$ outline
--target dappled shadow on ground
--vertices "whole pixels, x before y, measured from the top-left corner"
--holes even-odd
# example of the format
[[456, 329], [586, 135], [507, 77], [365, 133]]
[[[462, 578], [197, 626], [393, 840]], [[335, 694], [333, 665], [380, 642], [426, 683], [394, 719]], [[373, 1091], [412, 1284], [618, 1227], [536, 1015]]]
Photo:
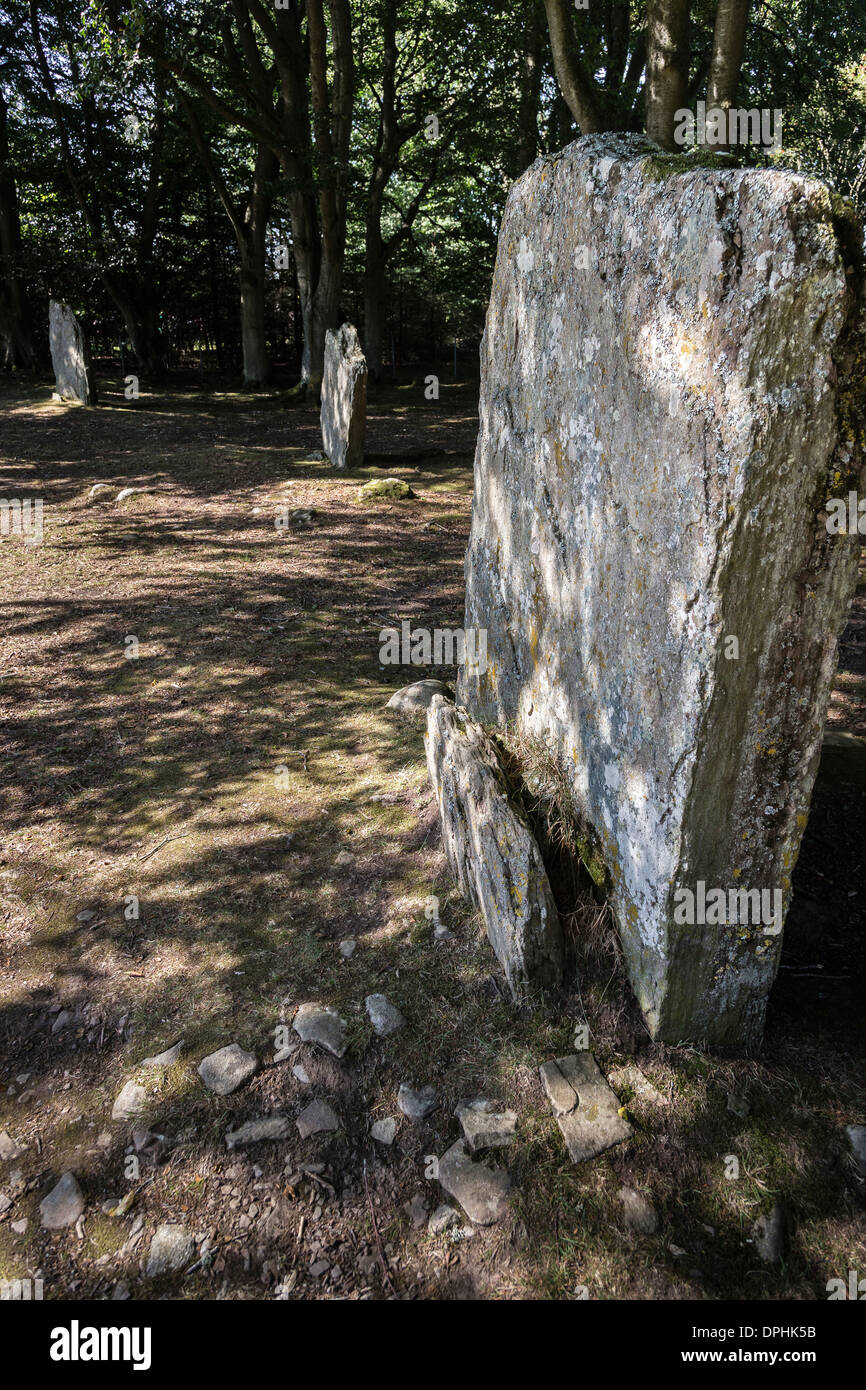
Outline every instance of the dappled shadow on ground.
[[[264, 1297], [278, 1280], [297, 1278], [291, 1297], [414, 1293], [427, 1298], [572, 1295], [584, 1283], [594, 1297], [817, 1296], [842, 1259], [856, 1262], [861, 1190], [844, 1152], [840, 1126], [857, 1116], [863, 1045], [839, 1028], [838, 996], [810, 995], [809, 1034], [819, 1045], [803, 1047], [800, 984], [784, 968], [773, 996], [766, 1052], [759, 1062], [711, 1061], [689, 1049], [652, 1048], [624, 981], [611, 932], [576, 914], [574, 984], [533, 1009], [515, 1009], [474, 922], [450, 891], [426, 780], [420, 730], [383, 714], [389, 689], [420, 673], [379, 666], [379, 630], [386, 625], [457, 626], [462, 622], [462, 569], [471, 485], [472, 393], [444, 398], [439, 419], [417, 392], [372, 402], [375, 447], [414, 449], [412, 463], [393, 466], [419, 496], [412, 503], [358, 503], [356, 478], [336, 478], [321, 461], [315, 411], [165, 397], [80, 411], [9, 398], [1, 487], [45, 495], [45, 544], [27, 549], [10, 537], [0, 548], [4, 604], [2, 699], [3, 840], [0, 852], [2, 1091], [0, 1121], [28, 1150], [2, 1177], [15, 1202], [0, 1230], [0, 1277], [43, 1267], [54, 1295], [105, 1294], [124, 1278], [134, 1297]], [[519, 1110], [520, 1140], [509, 1160], [516, 1186], [512, 1220], [461, 1243], [416, 1231], [403, 1206], [414, 1195], [442, 1199], [425, 1163], [456, 1138], [455, 1101], [483, 1092]], [[571, 1050], [574, 1022], [585, 1017], [606, 1067], [635, 1058], [674, 1104], [658, 1109], [624, 1095], [636, 1121], [635, 1141], [587, 1168], [571, 1168], [537, 1082], [538, 1063]], [[165, 1136], [164, 1164], [142, 1164], [137, 1201], [125, 1219], [99, 1215], [100, 1203], [139, 1185], [124, 1176], [131, 1126], [110, 1123], [111, 1102], [130, 1075], [146, 1084], [151, 1130]], [[834, 842], [833, 907], [842, 908], [854, 835], [824, 823], [824, 811], [852, 826], [863, 811], [820, 785], [804, 847], [790, 938], [797, 953], [810, 941], [802, 870], [823, 834]], [[308, 1047], [279, 1062], [276, 1029], [307, 998], [330, 1002], [347, 1018], [350, 1049], [341, 1064]], [[165, 1282], [142, 1280], [139, 1261], [156, 1224], [179, 1218], [218, 1247], [209, 1266]], [[202, 1055], [233, 1040], [255, 1051], [263, 1066], [248, 1087], [221, 1101], [205, 1092], [194, 1069]], [[797, 1220], [790, 1258], [783, 1270], [764, 1269], [747, 1240], [754, 1215], [782, 1188]], [[77, 1172], [89, 1204], [83, 1235], [39, 1231], [37, 1203], [65, 1167]], [[369, 1120], [393, 1114], [399, 1082], [436, 1085], [441, 1106], [420, 1126], [404, 1120], [390, 1150], [369, 1139]], [[230, 1156], [224, 1132], [250, 1116], [277, 1111], [291, 1117], [291, 1139]], [[656, 1237], [625, 1231], [615, 1195], [623, 1182], [649, 1192], [661, 1219]], [[329, 1099], [341, 1119], [338, 1134], [301, 1141], [293, 1120], [313, 1095]], [[379, 990], [399, 1005], [409, 1023], [393, 1040], [374, 1037], [362, 1001]], [[183, 1036], [183, 1059], [165, 1075], [140, 1072], [139, 1061]], [[91, 485], [102, 480], [149, 489], [123, 503], [87, 500]], [[428, 895], [436, 893], [453, 941], [433, 940]], [[723, 1179], [723, 1156], [734, 1149], [744, 1160], [740, 1186]], [[748, 1118], [727, 1111], [726, 1091], [750, 1091]], [[274, 526], [276, 516], [312, 509], [310, 524]], [[436, 437], [460, 456], [416, 457]], [[299, 1180], [293, 1167], [319, 1161], [327, 1171]], [[359, 943], [350, 961], [337, 948], [348, 936]]]

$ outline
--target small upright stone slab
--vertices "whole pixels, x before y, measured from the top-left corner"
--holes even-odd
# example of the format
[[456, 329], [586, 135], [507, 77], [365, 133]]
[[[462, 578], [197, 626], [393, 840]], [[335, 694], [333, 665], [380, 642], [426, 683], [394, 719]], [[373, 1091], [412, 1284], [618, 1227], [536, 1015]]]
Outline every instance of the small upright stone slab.
[[59, 399], [93, 406], [97, 400], [87, 341], [83, 330], [71, 308], [64, 302], [51, 298], [49, 308], [49, 333], [51, 356], [56, 379], [55, 394]]
[[546, 1063], [540, 1069], [540, 1077], [573, 1162], [580, 1163], [592, 1158], [631, 1136], [633, 1127], [619, 1114], [619, 1101], [606, 1082], [592, 1054], [587, 1051]]
[[363, 462], [363, 454], [366, 417], [367, 366], [356, 329], [345, 322], [336, 333], [330, 330], [326, 333], [324, 368], [321, 397], [321, 425], [323, 449], [334, 468], [343, 469], [360, 466]]
[[523, 813], [512, 803], [494, 744], [465, 711], [435, 694], [429, 706], [425, 739], [428, 769], [440, 812], [444, 850], [461, 891], [480, 909], [485, 921], [488, 938], [504, 970], [512, 993], [516, 999], [542, 986], [555, 984], [561, 978], [563, 954], [560, 921], [540, 851]]

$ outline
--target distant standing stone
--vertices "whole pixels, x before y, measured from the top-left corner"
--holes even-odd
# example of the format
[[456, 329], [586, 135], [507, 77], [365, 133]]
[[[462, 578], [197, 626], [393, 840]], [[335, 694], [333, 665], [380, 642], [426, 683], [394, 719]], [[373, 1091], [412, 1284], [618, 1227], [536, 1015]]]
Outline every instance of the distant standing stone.
[[258, 1068], [258, 1061], [254, 1054], [243, 1050], [238, 1044], [233, 1043], [205, 1057], [199, 1066], [198, 1072], [206, 1087], [218, 1095], [224, 1096], [232, 1093], [255, 1073]]
[[301, 1005], [295, 1013], [293, 1027], [303, 1041], [319, 1044], [337, 1058], [342, 1058], [348, 1048], [345, 1034], [346, 1026], [344, 1021], [334, 1009], [314, 1002], [310, 1002]]
[[326, 335], [320, 418], [324, 452], [335, 469], [342, 469], [360, 466], [363, 461], [364, 437], [366, 420], [367, 366], [356, 329], [345, 322], [337, 332], [329, 330]]
[[372, 994], [365, 999], [365, 1004], [368, 1015], [375, 1032], [380, 1036], [387, 1036], [399, 1030], [405, 1023], [405, 1019], [398, 1009], [382, 994]]
[[195, 1240], [183, 1225], [171, 1225], [166, 1223], [159, 1226], [155, 1233], [151, 1244], [145, 1272], [147, 1277], [153, 1278], [177, 1271], [190, 1261], [195, 1252]]
[[56, 380], [55, 393], [61, 400], [72, 401], [87, 405], [96, 405], [96, 391], [91, 368], [88, 344], [83, 330], [71, 308], [65, 303], [51, 298], [49, 306], [49, 334], [51, 355]]
[[61, 1229], [74, 1224], [83, 1213], [85, 1205], [83, 1195], [74, 1174], [66, 1171], [61, 1177], [53, 1189], [40, 1203], [41, 1225], [47, 1229]]

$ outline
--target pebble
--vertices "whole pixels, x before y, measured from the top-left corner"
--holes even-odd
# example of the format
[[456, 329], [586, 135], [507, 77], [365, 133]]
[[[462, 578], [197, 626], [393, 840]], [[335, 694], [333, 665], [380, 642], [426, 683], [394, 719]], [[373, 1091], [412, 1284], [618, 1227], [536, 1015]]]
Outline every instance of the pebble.
[[147, 1107], [147, 1094], [144, 1088], [133, 1080], [129, 1080], [125, 1084], [115, 1100], [112, 1110], [111, 1117], [113, 1121], [123, 1121], [138, 1117], [144, 1113]]
[[152, 1240], [145, 1270], [146, 1276], [152, 1278], [177, 1271], [192, 1260], [196, 1249], [193, 1237], [184, 1226], [165, 1223], [159, 1226]]
[[339, 948], [341, 955], [344, 959], [348, 959], [352, 957], [357, 947], [357, 941], [353, 938], [346, 938], [339, 943]]
[[625, 1224], [629, 1229], [644, 1234], [653, 1234], [658, 1228], [658, 1217], [651, 1203], [634, 1188], [624, 1186], [619, 1189], [618, 1198], [622, 1205]]
[[377, 1120], [372, 1124], [370, 1132], [373, 1139], [386, 1145], [391, 1145], [395, 1137], [397, 1127], [397, 1123], [396, 1119], [389, 1117], [388, 1118]]
[[269, 1141], [278, 1141], [287, 1138], [290, 1132], [289, 1121], [284, 1115], [257, 1118], [246, 1122], [237, 1129], [226, 1131], [226, 1142], [228, 1150], [247, 1145]]
[[758, 1255], [766, 1263], [776, 1263], [782, 1258], [785, 1244], [785, 1213], [781, 1205], [776, 1203], [769, 1215], [760, 1216], [752, 1227], [752, 1235]]
[[174, 1064], [178, 1059], [184, 1047], [184, 1040], [180, 1040], [168, 1049], [154, 1056], [146, 1057], [139, 1065], [150, 1068], [167, 1068]]
[[449, 1228], [460, 1224], [460, 1215], [457, 1210], [446, 1203], [438, 1205], [430, 1218], [428, 1224], [428, 1232], [433, 1236], [437, 1236], [443, 1233]]
[[463, 1140], [459, 1140], [438, 1161], [438, 1180], [446, 1192], [457, 1200], [470, 1219], [480, 1225], [493, 1224], [504, 1217], [508, 1209], [507, 1198], [512, 1185], [507, 1169], [496, 1169], [474, 1161], [465, 1151]]
[[492, 1102], [479, 1098], [475, 1100], [460, 1102], [454, 1112], [461, 1125], [470, 1152], [476, 1153], [488, 1148], [508, 1146], [516, 1136], [517, 1115], [513, 1111], [495, 1112]]
[[0, 1134], [0, 1160], [7, 1162], [13, 1161], [24, 1153], [25, 1149], [18, 1146], [12, 1139], [8, 1132], [4, 1130]]

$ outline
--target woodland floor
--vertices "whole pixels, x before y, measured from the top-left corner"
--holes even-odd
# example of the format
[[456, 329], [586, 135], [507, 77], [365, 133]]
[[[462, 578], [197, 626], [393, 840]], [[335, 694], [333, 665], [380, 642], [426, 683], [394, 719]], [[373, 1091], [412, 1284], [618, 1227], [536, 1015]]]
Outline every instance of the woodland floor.
[[[378, 629], [387, 625], [460, 626], [477, 391], [464, 383], [425, 405], [422, 378], [372, 397], [367, 442], [418, 495], [412, 502], [356, 502], [358, 476], [336, 476], [320, 461], [317, 413], [273, 399], [177, 388], [130, 403], [108, 386], [97, 411], [49, 404], [50, 382], [0, 386], [0, 494], [45, 498], [45, 543], [1, 542], [0, 1124], [26, 1152], [0, 1167], [0, 1189], [13, 1203], [0, 1218], [0, 1278], [43, 1277], [46, 1297], [270, 1298], [279, 1284], [293, 1298], [571, 1298], [582, 1284], [593, 1298], [826, 1298], [826, 1281], [866, 1269], [866, 1186], [847, 1153], [843, 1126], [866, 1120], [863, 1002], [866, 979], [866, 776], [861, 746], [839, 740], [822, 763], [761, 1056], [743, 1061], [651, 1045], [625, 983], [606, 914], [572, 901], [574, 986], [531, 1011], [507, 1003], [495, 960], [446, 875], [418, 728], [384, 712], [389, 690], [420, 674], [378, 665]], [[520, 1137], [506, 1156], [515, 1187], [509, 1221], [434, 1238], [413, 1225], [406, 1206], [419, 1193], [430, 1211], [445, 1197], [424, 1168], [458, 1137], [455, 1102], [481, 1094], [517, 1111]], [[537, 1080], [539, 1063], [571, 1051], [574, 1024], [585, 1013], [602, 1070], [634, 1060], [667, 1100], [659, 1106], [622, 1094], [635, 1123], [634, 1140], [573, 1168]], [[314, 1096], [329, 1100], [341, 1118], [338, 1133], [226, 1152], [225, 1131], [256, 1115], [299, 1112]], [[306, 999], [334, 1005], [349, 1022], [351, 1047], [341, 1062], [304, 1045], [287, 1061], [274, 1061], [275, 1029]], [[866, 584], [861, 584], [829, 718], [834, 731], [866, 736]], [[130, 1126], [110, 1121], [113, 1100], [130, 1077], [146, 1083], [164, 1161], [125, 1178]], [[197, 1270], [150, 1281], [142, 1271], [154, 1228], [179, 1219], [214, 1252]], [[252, 1082], [224, 1100], [205, 1091], [195, 1069], [205, 1054], [236, 1040], [264, 1063]], [[67, 1168], [76, 1173], [88, 1205], [79, 1227], [55, 1233], [40, 1229], [39, 1202]], [[751, 1224], [779, 1198], [789, 1213], [790, 1239], [782, 1264], [764, 1266], [750, 1239]], [[400, 1117], [395, 1095], [400, 1082], [437, 1087], [441, 1106], [420, 1126]], [[401, 1033], [377, 1039], [362, 1005], [370, 992], [385, 992], [409, 1020]], [[660, 1214], [656, 1235], [626, 1230], [617, 1191], [636, 1186]], [[140, 1061], [184, 1038], [182, 1059], [165, 1074], [141, 1071]], [[86, 500], [97, 481], [148, 489], [123, 503]], [[281, 506], [315, 508], [311, 526], [277, 531], [273, 517]], [[423, 908], [434, 892], [454, 939], [436, 942]], [[371, 1119], [400, 1118], [393, 1148], [369, 1138]], [[124, 1217], [103, 1214], [103, 1202], [136, 1192]], [[740, 1157], [740, 1179], [726, 1180], [724, 1155]], [[305, 1163], [326, 1165], [315, 1176], [287, 1181]], [[337, 944], [351, 935], [358, 950], [344, 961]], [[746, 1100], [746, 1115], [728, 1109], [728, 1093]], [[141, 902], [138, 919], [124, 916], [130, 894]], [[139, 640], [138, 659], [125, 657], [128, 636]], [[302, 1061], [312, 1084], [293, 1076]]]

